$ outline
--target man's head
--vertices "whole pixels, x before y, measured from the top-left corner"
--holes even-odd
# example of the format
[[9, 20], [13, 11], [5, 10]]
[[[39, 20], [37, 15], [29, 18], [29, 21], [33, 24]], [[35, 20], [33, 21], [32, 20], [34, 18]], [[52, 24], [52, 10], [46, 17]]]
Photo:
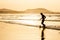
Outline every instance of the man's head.
[[43, 15], [43, 13], [39, 13], [42, 15]]

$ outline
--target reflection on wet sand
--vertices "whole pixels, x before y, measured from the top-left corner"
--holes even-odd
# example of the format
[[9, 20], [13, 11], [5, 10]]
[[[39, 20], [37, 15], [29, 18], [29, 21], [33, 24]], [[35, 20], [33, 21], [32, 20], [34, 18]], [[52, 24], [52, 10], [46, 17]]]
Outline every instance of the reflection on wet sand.
[[[1, 34], [0, 39], [3, 40], [41, 40], [41, 29], [42, 31], [41, 27], [40, 29], [37, 27], [38, 28], [34, 27], [26, 26], [14, 24], [11, 24], [0, 22], [0, 36]], [[60, 32], [59, 34], [60, 31], [56, 30], [46, 29], [45, 32], [45, 40], [60, 40]]]

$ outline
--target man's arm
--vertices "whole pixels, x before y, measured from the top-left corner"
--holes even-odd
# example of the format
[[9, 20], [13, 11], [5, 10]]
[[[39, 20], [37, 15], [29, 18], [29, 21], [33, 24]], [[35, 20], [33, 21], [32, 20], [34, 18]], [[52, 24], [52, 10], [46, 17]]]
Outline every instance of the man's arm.
[[46, 18], [45, 14], [44, 17], [45, 18]]

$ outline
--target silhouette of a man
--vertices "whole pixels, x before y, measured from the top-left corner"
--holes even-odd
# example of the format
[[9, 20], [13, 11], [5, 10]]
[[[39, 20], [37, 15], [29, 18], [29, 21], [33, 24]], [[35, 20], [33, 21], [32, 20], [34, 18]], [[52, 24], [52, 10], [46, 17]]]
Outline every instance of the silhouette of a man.
[[41, 15], [42, 22], [41, 23], [45, 29], [45, 25], [44, 22], [46, 17], [47, 16], [43, 15], [43, 13], [40, 13]]

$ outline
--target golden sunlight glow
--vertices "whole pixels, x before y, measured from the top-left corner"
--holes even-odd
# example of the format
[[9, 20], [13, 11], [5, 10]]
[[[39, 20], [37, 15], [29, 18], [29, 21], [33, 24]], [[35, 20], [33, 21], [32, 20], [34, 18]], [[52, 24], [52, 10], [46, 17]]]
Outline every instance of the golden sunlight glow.
[[20, 24], [25, 24], [29, 25], [27, 24], [32, 25], [38, 25], [39, 24], [38, 20], [41, 18], [40, 15], [32, 14], [27, 14], [23, 15], [25, 14], [20, 14], [22, 16], [18, 16], [19, 14], [17, 15], [16, 13], [15, 15], [11, 14], [8, 16], [8, 14], [4, 14], [2, 15], [1, 13], [0, 20], [1, 21], [8, 21], [16, 23], [20, 23], [18, 24], [22, 23]]
[[59, 3], [60, 5], [60, 0], [0, 0], [0, 8], [6, 8], [16, 10], [23, 10], [35, 8], [45, 8], [52, 11], [60, 11], [60, 7]]
[[[14, 14], [16, 15], [10, 14], [0, 14], [1, 16], [0, 17], [0, 21], [8, 21], [14, 23], [22, 24], [33, 25], [41, 25], [41, 21], [40, 18], [41, 20], [41, 15], [39, 14]], [[56, 20], [60, 20], [59, 17], [53, 16], [51, 13], [52, 16], [51, 17], [47, 16], [47, 13], [46, 16], [46, 20]], [[50, 23], [53, 21], [48, 22], [50, 21], [45, 22], [46, 25], [60, 25], [60, 23], [56, 22]], [[55, 13], [55, 15], [56, 15], [56, 14]], [[59, 14], [58, 13], [58, 15], [59, 15]], [[52, 19], [52, 18], [53, 18], [54, 19]]]
[[27, 24], [32, 25], [37, 25], [41, 23], [37, 21], [42, 17], [40, 17], [37, 15], [31, 14], [27, 14], [27, 15], [20, 17], [17, 18], [19, 19], [19, 18], [23, 20], [10, 20], [13, 22], [18, 23], [26, 24], [29, 25]]

